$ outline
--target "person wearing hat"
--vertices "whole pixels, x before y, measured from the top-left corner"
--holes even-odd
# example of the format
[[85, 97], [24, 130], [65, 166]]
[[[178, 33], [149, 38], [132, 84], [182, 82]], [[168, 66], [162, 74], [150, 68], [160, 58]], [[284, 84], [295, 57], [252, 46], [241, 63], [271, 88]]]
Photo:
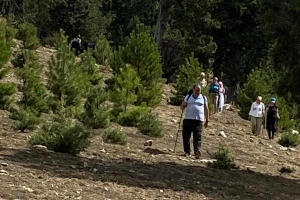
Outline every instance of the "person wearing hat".
[[276, 123], [279, 118], [280, 120], [280, 118], [277, 105], [276, 104], [276, 98], [271, 98], [270, 104], [266, 107], [266, 127], [268, 134], [268, 136], [270, 140], [274, 139], [274, 138], [276, 131]]

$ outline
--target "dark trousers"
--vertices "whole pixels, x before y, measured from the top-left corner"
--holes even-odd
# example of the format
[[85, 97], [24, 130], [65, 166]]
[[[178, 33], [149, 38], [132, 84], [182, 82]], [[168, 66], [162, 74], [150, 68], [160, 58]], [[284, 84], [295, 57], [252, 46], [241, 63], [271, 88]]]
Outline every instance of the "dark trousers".
[[271, 119], [273, 120], [267, 120], [266, 124], [266, 128], [268, 132], [269, 139], [274, 139], [274, 138], [276, 131], [276, 119]]
[[185, 119], [183, 121], [183, 127], [182, 136], [183, 140], [184, 152], [190, 154], [191, 150], [190, 147], [190, 143], [191, 133], [193, 133], [193, 141], [194, 153], [195, 153], [199, 150], [201, 146], [202, 128], [203, 122], [199, 120]]

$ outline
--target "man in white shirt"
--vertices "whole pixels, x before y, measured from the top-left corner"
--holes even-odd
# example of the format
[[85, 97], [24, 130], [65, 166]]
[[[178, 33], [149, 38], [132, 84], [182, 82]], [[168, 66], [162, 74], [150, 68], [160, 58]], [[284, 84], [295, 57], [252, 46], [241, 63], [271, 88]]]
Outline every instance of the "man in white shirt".
[[258, 96], [256, 100], [252, 105], [249, 113], [249, 117], [251, 121], [252, 125], [252, 133], [257, 136], [258, 135], [260, 134], [262, 124], [264, 115], [265, 113], [265, 106], [263, 102], [262, 104], [262, 97], [260, 96]]
[[191, 135], [193, 132], [193, 143], [195, 156], [196, 160], [200, 158], [201, 154], [200, 148], [201, 148], [202, 137], [203, 125], [205, 129], [208, 125], [209, 119], [209, 111], [208, 106], [207, 97], [201, 94], [201, 85], [197, 84], [193, 86], [193, 92], [191, 95], [187, 95], [182, 103], [181, 108], [182, 110], [186, 109], [186, 113], [183, 122], [183, 128], [182, 133], [185, 156], [189, 156], [191, 152], [190, 145], [190, 141]]

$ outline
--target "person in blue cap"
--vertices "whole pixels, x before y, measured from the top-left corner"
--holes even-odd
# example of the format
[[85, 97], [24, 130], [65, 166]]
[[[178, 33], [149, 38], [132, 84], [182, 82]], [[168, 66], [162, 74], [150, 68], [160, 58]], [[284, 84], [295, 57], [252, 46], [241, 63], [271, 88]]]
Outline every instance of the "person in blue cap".
[[269, 139], [272, 140], [273, 140], [276, 132], [276, 123], [278, 119], [280, 119], [278, 108], [276, 104], [276, 98], [271, 98], [270, 104], [266, 107], [266, 127], [268, 134]]

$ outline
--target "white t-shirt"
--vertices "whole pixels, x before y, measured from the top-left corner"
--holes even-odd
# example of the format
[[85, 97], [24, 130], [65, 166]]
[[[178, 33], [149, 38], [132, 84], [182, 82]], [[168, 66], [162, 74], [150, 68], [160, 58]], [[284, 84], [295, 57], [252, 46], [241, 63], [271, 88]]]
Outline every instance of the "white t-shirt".
[[[204, 106], [207, 105], [207, 98], [201, 94], [199, 94], [199, 96], [195, 98], [193, 95], [191, 95], [187, 102], [186, 112], [185, 117], [185, 119], [199, 120], [203, 122], [205, 121], [205, 119]], [[185, 101], [187, 100], [188, 96], [189, 95], [187, 95], [184, 100]]]
[[254, 102], [251, 107], [249, 114], [250, 116], [257, 117], [263, 117], [264, 112], [265, 110], [265, 106], [262, 102], [259, 104], [255, 102]]

